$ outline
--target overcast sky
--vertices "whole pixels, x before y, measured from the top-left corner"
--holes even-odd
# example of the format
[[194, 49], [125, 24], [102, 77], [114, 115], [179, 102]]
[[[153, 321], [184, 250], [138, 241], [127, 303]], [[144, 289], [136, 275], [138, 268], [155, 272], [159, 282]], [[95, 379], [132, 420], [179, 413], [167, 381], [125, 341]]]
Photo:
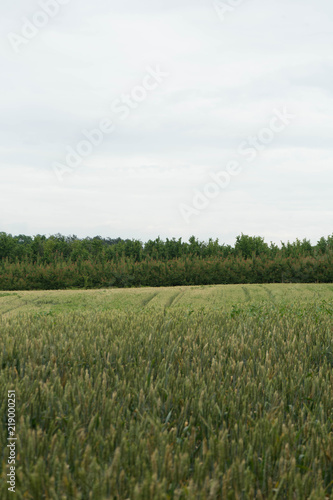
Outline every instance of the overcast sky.
[[307, 237], [313, 242], [333, 232], [332, 186], [333, 118], [333, 3], [329, 0], [164, 0], [38, 0], [1, 0], [0, 14], [1, 96], [0, 130], [1, 142], [0, 230], [16, 234], [75, 234], [81, 237], [98, 235], [142, 239], [198, 236], [202, 241], [212, 237], [231, 244], [239, 233], [264, 236], [266, 241], [278, 242]]

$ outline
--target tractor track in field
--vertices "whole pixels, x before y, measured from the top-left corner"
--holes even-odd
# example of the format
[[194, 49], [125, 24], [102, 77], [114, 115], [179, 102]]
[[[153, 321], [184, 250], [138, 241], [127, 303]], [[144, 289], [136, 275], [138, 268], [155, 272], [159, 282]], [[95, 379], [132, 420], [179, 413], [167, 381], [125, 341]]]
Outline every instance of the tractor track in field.
[[148, 304], [157, 296], [159, 292], [154, 292], [156, 293], [151, 294], [141, 302], [141, 307], [147, 307]]
[[171, 307], [176, 302], [179, 297], [183, 292], [179, 291], [172, 295], [167, 301], [165, 305], [165, 307]]
[[23, 304], [21, 304], [12, 308], [8, 309], [0, 314], [2, 315], [0, 316], [5, 316], [6, 314], [10, 312], [18, 309], [27, 305], [27, 302]]
[[26, 306], [29, 304], [36, 302], [38, 299], [38, 298], [31, 301], [26, 301], [28, 300], [24, 299], [19, 298], [18, 300], [22, 300], [25, 302], [22, 304], [20, 304], [16, 306], [6, 310], [6, 311], [0, 313], [1, 318], [2, 317], [11, 312], [18, 309]]
[[247, 303], [248, 302], [251, 300], [251, 295], [248, 289], [246, 288], [248, 287], [243, 286], [242, 289]]
[[263, 290], [265, 291], [272, 303], [275, 303], [276, 302], [276, 298], [275, 297], [271, 290], [266, 286], [264, 285], [260, 285]]

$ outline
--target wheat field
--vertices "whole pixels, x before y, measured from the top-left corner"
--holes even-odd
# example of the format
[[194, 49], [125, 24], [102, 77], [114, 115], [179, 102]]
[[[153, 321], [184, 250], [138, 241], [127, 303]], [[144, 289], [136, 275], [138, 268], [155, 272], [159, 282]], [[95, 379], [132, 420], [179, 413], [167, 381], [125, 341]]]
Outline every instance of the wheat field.
[[12, 498], [6, 483], [7, 465], [7, 390], [16, 389], [17, 434], [16, 495], [17, 499], [159, 499], [333, 499], [333, 373], [333, 285], [240, 285], [184, 288], [0, 293], [1, 363], [0, 381], [2, 423], [0, 437], [2, 453], [0, 498]]

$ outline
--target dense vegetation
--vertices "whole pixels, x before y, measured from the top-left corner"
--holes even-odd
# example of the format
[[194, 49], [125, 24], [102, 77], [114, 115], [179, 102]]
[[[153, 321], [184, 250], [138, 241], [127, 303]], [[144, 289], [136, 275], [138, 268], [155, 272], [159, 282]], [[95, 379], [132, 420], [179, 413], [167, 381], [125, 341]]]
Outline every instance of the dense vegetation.
[[100, 237], [80, 239], [74, 236], [66, 237], [58, 235], [48, 237], [39, 235], [33, 237], [21, 235], [17, 236], [0, 233], [0, 289], [7, 290], [79, 288], [95, 288], [113, 286], [121, 287], [138, 286], [171, 286], [180, 285], [295, 282], [300, 283], [321, 282], [325, 283], [333, 281], [333, 236], [322, 237], [315, 246], [308, 240], [282, 243], [280, 247], [272, 243], [268, 245], [263, 238], [244, 235], [238, 236], [234, 246], [219, 244], [218, 240], [201, 242], [192, 236], [188, 242], [174, 239], [163, 241], [159, 238], [143, 243], [137, 240], [105, 239]]
[[[333, 402], [332, 300], [300, 304], [239, 304], [228, 312], [212, 308], [209, 304], [201, 308], [183, 307], [119, 311], [115, 310], [48, 313], [30, 313], [1, 316], [0, 363], [1, 414], [6, 416], [6, 389], [16, 389], [17, 437], [16, 498], [29, 500], [58, 499], [98, 500], [247, 499], [325, 500], [332, 497], [333, 475], [333, 441], [332, 436]], [[0, 445], [4, 455], [0, 463], [0, 497], [5, 500], [11, 498], [6, 481], [6, 449], [8, 428], [4, 416], [0, 430]]]

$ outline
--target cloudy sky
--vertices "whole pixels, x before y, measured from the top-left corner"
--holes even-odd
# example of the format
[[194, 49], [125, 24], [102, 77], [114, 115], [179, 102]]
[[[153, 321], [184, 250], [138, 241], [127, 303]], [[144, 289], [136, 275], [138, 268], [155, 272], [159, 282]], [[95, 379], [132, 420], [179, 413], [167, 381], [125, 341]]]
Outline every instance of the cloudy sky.
[[1, 141], [0, 230], [16, 234], [75, 234], [81, 237], [98, 235], [141, 239], [196, 236], [203, 240], [213, 237], [232, 244], [237, 234], [263, 235], [268, 242], [308, 237], [312, 242], [333, 232], [332, 186], [333, 73], [333, 3], [328, 0], [121, 0], [2, 0], [0, 9], [1, 101], [0, 126]]

